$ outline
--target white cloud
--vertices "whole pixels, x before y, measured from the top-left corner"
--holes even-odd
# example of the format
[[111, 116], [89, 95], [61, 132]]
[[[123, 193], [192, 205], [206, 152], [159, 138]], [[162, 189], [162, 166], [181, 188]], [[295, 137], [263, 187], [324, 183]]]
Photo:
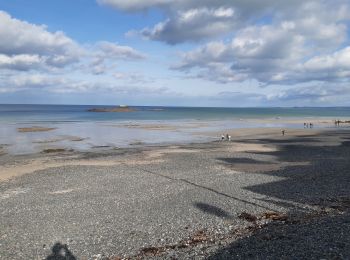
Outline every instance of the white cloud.
[[[194, 0], [178, 0], [174, 1], [166, 0], [138, 0], [134, 1], [118, 0], [98, 0], [99, 4], [107, 5], [119, 10], [128, 11], [142, 11], [153, 8], [159, 8], [165, 15], [167, 19], [157, 24], [143, 29], [139, 33], [145, 37], [153, 40], [162, 41], [171, 44], [176, 44], [188, 41], [197, 41], [218, 36], [235, 31], [240, 26], [260, 19], [273, 13], [286, 13], [298, 7], [301, 3], [306, 2], [301, 0], [287, 1], [267, 0], [263, 1], [259, 0], [245, 1], [219, 0], [215, 1], [209, 0], [204, 0], [200, 1]], [[134, 29], [126, 35], [131, 35], [135, 34]]]
[[[99, 4], [105, 4], [124, 11], [143, 11], [149, 9], [158, 8], [166, 17], [163, 21], [137, 32], [146, 38], [172, 44], [210, 40], [214, 37], [220, 37], [222, 40], [215, 40], [193, 50], [182, 53], [180, 62], [171, 67], [186, 73], [188, 77], [192, 77], [224, 83], [237, 82], [253, 79], [257, 80], [262, 85], [280, 84], [291, 85], [314, 81], [326, 82], [335, 81], [349, 81], [348, 56], [349, 37], [350, 3], [345, 0], [324, 1], [308, 0], [285, 1], [271, 0], [262, 1], [258, 0], [246, 1], [219, 0], [215, 1], [207, 0], [198, 1], [194, 0], [181, 0], [173, 1], [161, 0], [155, 1], [139, 0], [135, 1], [117, 0], [100, 0]], [[233, 40], [227, 41], [228, 34]]]
[[134, 61], [138, 61], [146, 59], [146, 55], [140, 52], [129, 46], [121, 45], [115, 43], [104, 41], [102, 41], [97, 43], [93, 46], [91, 48], [89, 57], [90, 59], [89, 69], [93, 74], [98, 75], [104, 74], [108, 72], [113, 72], [117, 64], [121, 61], [125, 62]]
[[28, 70], [31, 68], [37, 68], [41, 66], [43, 62], [42, 58], [40, 56], [36, 55], [23, 54], [8, 56], [9, 55], [0, 54], [0, 69], [19, 70]]
[[350, 73], [350, 46], [344, 48], [329, 55], [314, 56], [309, 60], [304, 63], [304, 67], [306, 71], [310, 72], [319, 71], [334, 71], [335, 69], [339, 72], [340, 71], [349, 71]]
[[5, 79], [1, 80], [0, 84], [0, 88], [2, 92], [15, 92], [19, 91], [28, 90], [36, 91], [48, 88], [52, 88], [62, 84], [65, 81], [61, 78], [55, 77], [51, 77], [47, 75], [39, 74], [16, 74], [12, 75], [8, 75]]
[[293, 15], [289, 14], [286, 20], [282, 17], [268, 24], [245, 26], [238, 30], [230, 42], [210, 42], [194, 50], [182, 53], [180, 62], [171, 68], [189, 73], [193, 76], [222, 83], [255, 79], [264, 85], [273, 84], [296, 84], [311, 81], [322, 81], [349, 80], [350, 73], [349, 69], [350, 47], [341, 48], [348, 40], [346, 19], [350, 19], [350, 17], [345, 15], [344, 10], [348, 10], [347, 6], [341, 5], [333, 8], [327, 12], [329, 5], [312, 3], [307, 3], [300, 8], [307, 11], [312, 5], [319, 13], [299, 13], [300, 9]]
[[146, 55], [128, 46], [119, 45], [117, 44], [105, 41], [104, 41], [97, 43], [97, 47], [100, 51], [100, 55], [104, 57], [108, 57], [112, 59], [116, 59], [133, 60], [138, 60], [145, 59]]
[[113, 76], [114, 78], [120, 81], [125, 82], [128, 84], [134, 85], [145, 84], [154, 82], [155, 79], [151, 77], [148, 77], [144, 75], [141, 73], [125, 73], [117, 72], [113, 74]]
[[[264, 82], [270, 81], [282, 72], [301, 58], [304, 53], [302, 46], [304, 42], [304, 38], [300, 35], [294, 34], [293, 27], [283, 25], [277, 26], [272, 25], [256, 26], [250, 26], [239, 31], [230, 43], [216, 42], [211, 42], [190, 52], [183, 53], [181, 62], [172, 68], [188, 72], [195, 68], [204, 70], [203, 74], [210, 75], [207, 79], [215, 81], [223, 82], [242, 81], [251, 78]], [[223, 70], [227, 76], [227, 81], [224, 77]]]
[[[128, 95], [152, 95], [156, 94], [159, 95], [163, 93], [167, 93], [168, 89], [164, 87], [142, 87], [125, 82], [108, 81], [104, 80], [100, 81], [88, 80], [78, 80], [63, 76], [55, 76], [44, 74], [29, 74], [26, 73], [22, 74], [17, 74], [9, 75], [0, 81], [0, 93], [19, 92], [19, 91], [30, 90], [34, 92], [38, 91], [42, 92], [61, 93], [100, 93], [98, 94], [109, 93], [114, 94], [118, 93]], [[140, 76], [135, 75], [136, 78], [127, 78], [131, 80], [141, 80]], [[123, 78], [132, 76], [130, 75], [123, 75]]]
[[153, 7], [165, 5], [170, 4], [174, 1], [172, 0], [97, 0], [98, 4], [110, 6], [117, 9], [127, 11], [138, 11], [147, 9]]
[[191, 41], [198, 41], [210, 37], [217, 36], [230, 31], [234, 27], [236, 22], [234, 9], [221, 7], [213, 9], [209, 9], [203, 6], [202, 8], [190, 9], [183, 12], [179, 11], [172, 17], [164, 21], [157, 24], [152, 29], [146, 28], [141, 31], [141, 35], [149, 39], [163, 41], [172, 44], [182, 43], [184, 40]]
[[274, 103], [278, 102], [281, 104], [287, 105], [290, 104], [308, 106], [316, 106], [320, 105], [322, 106], [331, 104], [334, 105], [349, 105], [350, 95], [350, 85], [346, 83], [322, 83], [322, 84], [302, 86], [296, 87], [285, 90], [281, 90], [277, 93], [268, 95], [267, 98], [268, 101]]
[[146, 55], [128, 46], [105, 41], [98, 42], [91, 47], [84, 47], [79, 45], [73, 40], [68, 37], [62, 32], [49, 32], [46, 26], [33, 24], [13, 18], [5, 12], [0, 11], [0, 70], [16, 71], [37, 71], [50, 73], [52, 71], [58, 71], [67, 68], [70, 72], [72, 68], [71, 65], [75, 64], [74, 70], [83, 69], [83, 71], [97, 75], [102, 74], [114, 69], [113, 64], [120, 61], [133, 61], [145, 59]]
[[[47, 30], [46, 26], [43, 25], [39, 26], [13, 18], [7, 13], [3, 11], [0, 11], [0, 52], [4, 65], [4, 57], [7, 56], [6, 67], [14, 69], [18, 68], [22, 70], [31, 68], [30, 64], [37, 65], [32, 67], [61, 67], [78, 61], [81, 51], [79, 47], [75, 42], [60, 31], [52, 33]], [[41, 62], [41, 66], [37, 64]]]
[[170, 12], [173, 10], [186, 10], [196, 8], [206, 7], [210, 8], [227, 7], [233, 6], [239, 9], [242, 14], [261, 12], [262, 10], [271, 9], [276, 9], [278, 10], [292, 8], [299, 5], [301, 3], [306, 1], [304, 0], [287, 1], [269, 0], [262, 1], [260, 0], [252, 0], [248, 1], [242, 0], [215, 0], [217, 1], [209, 0], [200, 0], [202, 1], [194, 0], [98, 0], [96, 1], [102, 5], [110, 6], [116, 9], [126, 11], [143, 11], [146, 9], [157, 8], [161, 8], [166, 11]]

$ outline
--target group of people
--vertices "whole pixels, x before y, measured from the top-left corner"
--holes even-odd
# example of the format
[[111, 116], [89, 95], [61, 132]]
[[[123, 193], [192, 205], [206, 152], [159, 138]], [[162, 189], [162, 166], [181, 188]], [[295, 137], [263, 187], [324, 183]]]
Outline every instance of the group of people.
[[[231, 136], [228, 134], [222, 134], [221, 136], [221, 140], [223, 141], [228, 140], [226, 141], [231, 141]], [[314, 126], [314, 124], [310, 122], [311, 123], [308, 123], [304, 122], [304, 128], [313, 128]], [[335, 120], [334, 123], [335, 121], [335, 126], [338, 126], [339, 128], [341, 121], [339, 120]], [[282, 135], [284, 136], [286, 131], [285, 130], [284, 128], [283, 130], [281, 130]]]
[[228, 140], [226, 141], [231, 141], [231, 136], [229, 134], [223, 135], [225, 134], [222, 134], [221, 139], [223, 141]]
[[313, 123], [304, 123], [304, 128], [313, 128], [314, 124], [313, 126]]
[[335, 126], [338, 127], [340, 126], [341, 121], [339, 120], [335, 120]]

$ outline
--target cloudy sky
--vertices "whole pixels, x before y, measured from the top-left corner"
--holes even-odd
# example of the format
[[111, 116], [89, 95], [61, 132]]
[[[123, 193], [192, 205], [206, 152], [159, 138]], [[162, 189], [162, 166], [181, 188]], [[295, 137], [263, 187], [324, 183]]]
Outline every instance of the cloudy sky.
[[253, 106], [350, 106], [350, 0], [295, 0], [291, 1], [271, 0], [52, 0], [0, 0], [0, 103], [87, 104], [173, 105], [182, 106], [225, 106], [230, 107]]

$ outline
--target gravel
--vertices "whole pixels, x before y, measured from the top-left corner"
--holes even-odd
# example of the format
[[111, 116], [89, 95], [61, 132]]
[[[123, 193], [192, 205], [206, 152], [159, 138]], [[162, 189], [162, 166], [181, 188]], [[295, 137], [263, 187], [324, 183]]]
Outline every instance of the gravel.
[[[118, 257], [168, 259], [180, 258], [211, 259], [321, 259], [350, 259], [350, 220], [349, 215], [350, 199], [350, 133], [346, 131], [329, 131], [313, 137], [279, 137], [268, 139], [242, 139], [241, 142], [276, 145], [278, 151], [230, 152], [229, 148], [235, 143], [219, 142], [186, 145], [181, 148], [196, 150], [192, 153], [170, 153], [163, 156], [163, 162], [140, 165], [92, 166], [68, 166], [46, 169], [22, 176], [0, 184], [0, 259], [43, 259], [54, 254], [55, 248], [62, 253], [69, 250], [77, 259], [113, 259]], [[143, 156], [144, 150], [155, 150], [156, 148], [137, 148], [123, 151], [111, 151], [102, 155], [82, 154], [78, 155], [87, 159], [101, 156], [138, 158]], [[287, 220], [274, 220], [263, 217], [266, 212], [277, 212], [288, 216]], [[244, 213], [257, 217], [255, 221], [238, 217]]]

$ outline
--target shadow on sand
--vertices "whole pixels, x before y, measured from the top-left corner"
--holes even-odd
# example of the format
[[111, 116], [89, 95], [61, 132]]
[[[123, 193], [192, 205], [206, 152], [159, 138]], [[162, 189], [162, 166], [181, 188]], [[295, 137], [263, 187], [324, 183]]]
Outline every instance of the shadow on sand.
[[52, 253], [45, 259], [48, 260], [76, 260], [77, 258], [71, 253], [66, 244], [62, 244], [58, 242], [54, 244], [51, 250], [52, 250]]
[[226, 211], [216, 206], [211, 205], [206, 203], [198, 202], [193, 205], [205, 213], [216, 216], [222, 218], [232, 218], [232, 215]]
[[[316, 139], [306, 137], [290, 138], [286, 140], [265, 139], [255, 140], [244, 140], [248, 143], [275, 144], [279, 150], [268, 152], [255, 152], [255, 154], [274, 156], [277, 160], [287, 166], [281, 169], [262, 172], [260, 174], [284, 177], [278, 181], [245, 187], [249, 191], [270, 197], [273, 203], [274, 199], [286, 201], [284, 206], [289, 206], [291, 213], [298, 209], [292, 203], [317, 206], [324, 209], [331, 208], [333, 213], [321, 215], [315, 218], [306, 219], [295, 223], [291, 222], [272, 222], [246, 236], [234, 241], [225, 247], [212, 254], [208, 259], [265, 259], [269, 258], [278, 259], [317, 259], [321, 258], [332, 259], [350, 259], [350, 149], [349, 132], [344, 130], [342, 133], [330, 131]], [[252, 163], [251, 160], [232, 158], [217, 158], [234, 168], [234, 163]], [[308, 162], [297, 166], [287, 164], [296, 162]], [[203, 210], [215, 212], [204, 206]], [[325, 145], [320, 147], [320, 142]]]
[[350, 255], [349, 242], [350, 226], [349, 215], [339, 215], [337, 216], [327, 216], [323, 218], [309, 221], [297, 225], [289, 224], [270, 224], [266, 227], [257, 231], [251, 235], [238, 240], [223, 248], [207, 258], [211, 260], [228, 259], [348, 259]]

